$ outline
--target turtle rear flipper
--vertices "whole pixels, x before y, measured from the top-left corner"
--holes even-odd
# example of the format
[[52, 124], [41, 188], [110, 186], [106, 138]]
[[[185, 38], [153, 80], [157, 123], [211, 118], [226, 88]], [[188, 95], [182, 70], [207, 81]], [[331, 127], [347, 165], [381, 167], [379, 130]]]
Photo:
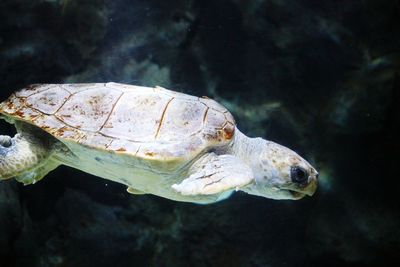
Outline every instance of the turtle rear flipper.
[[[48, 162], [52, 152], [52, 147], [48, 142], [36, 137], [27, 131], [22, 134], [18, 133], [12, 138], [5, 136], [0, 136], [0, 179], [6, 179], [17, 176], [36, 177], [39, 175], [27, 174], [34, 171], [42, 174], [46, 168], [45, 166]], [[47, 174], [52, 168], [45, 173]], [[35, 179], [33, 178], [29, 178], [28, 180]], [[43, 166], [43, 170], [38, 170], [42, 168]], [[21, 180], [26, 180], [27, 178]]]
[[144, 192], [131, 187], [128, 187], [127, 190], [128, 193], [136, 195], [141, 195], [148, 194]]
[[40, 180], [45, 176], [51, 171], [58, 167], [60, 165], [59, 162], [52, 160], [48, 160], [45, 164], [38, 167], [30, 171], [28, 171], [14, 177], [17, 181], [22, 183], [25, 185], [35, 184], [36, 182]]

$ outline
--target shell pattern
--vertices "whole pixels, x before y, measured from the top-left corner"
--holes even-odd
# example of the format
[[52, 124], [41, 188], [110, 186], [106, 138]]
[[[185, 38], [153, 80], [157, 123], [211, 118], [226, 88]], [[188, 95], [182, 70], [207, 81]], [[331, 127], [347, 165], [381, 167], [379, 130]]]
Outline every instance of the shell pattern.
[[90, 148], [106, 150], [147, 159], [164, 160], [181, 157], [189, 153], [198, 153], [205, 148], [212, 146], [227, 145], [233, 138], [235, 127], [235, 122], [228, 110], [213, 100], [204, 97], [200, 98], [172, 91], [159, 87], [152, 88], [113, 83], [97, 83], [93, 84], [48, 84], [32, 85], [17, 92], [0, 105], [0, 113], [12, 118], [30, 123], [39, 127], [62, 141], [71, 141]]

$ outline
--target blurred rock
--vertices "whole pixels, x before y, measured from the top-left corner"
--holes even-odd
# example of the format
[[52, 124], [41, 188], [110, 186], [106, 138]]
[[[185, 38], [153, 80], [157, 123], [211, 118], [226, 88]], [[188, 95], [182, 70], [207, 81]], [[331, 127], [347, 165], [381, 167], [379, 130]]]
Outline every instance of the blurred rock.
[[15, 245], [15, 240], [19, 233], [22, 226], [23, 207], [21, 205], [18, 192], [17, 186], [15, 181], [2, 181], [0, 184], [0, 246], [0, 263], [6, 266], [11, 265], [15, 260], [16, 253], [14, 245]]
[[[127, 266], [131, 263], [139, 264], [147, 262], [146, 254], [152, 257], [153, 249], [156, 256], [164, 250], [166, 244], [179, 239], [180, 224], [178, 215], [174, 213], [170, 214], [159, 213], [167, 217], [161, 220], [156, 215], [158, 207], [151, 208], [151, 201], [137, 200], [134, 206], [128, 205], [124, 208], [110, 205], [98, 204], [83, 194], [72, 190], [66, 190], [64, 194], [57, 202], [55, 206], [55, 213], [47, 219], [39, 221], [26, 218], [24, 228], [16, 244], [19, 255], [17, 265], [50, 266], [109, 266], [115, 264], [119, 266]], [[43, 244], [35, 250], [30, 249], [36, 244]]]
[[380, 201], [374, 199], [361, 201], [355, 197], [351, 196], [351, 192], [344, 190], [343, 194], [347, 193], [347, 197], [335, 204], [330, 203], [324, 207], [330, 211], [317, 215], [314, 223], [314, 227], [309, 228], [308, 234], [309, 238], [313, 240], [312, 244], [309, 248], [314, 258], [325, 257], [329, 255], [333, 255], [345, 262], [353, 264], [364, 264], [368, 266], [372, 261], [379, 265], [382, 260], [381, 255], [385, 255], [387, 263], [399, 262], [400, 258], [395, 251], [400, 245], [400, 232], [396, 227], [400, 222], [400, 215], [392, 212], [392, 207], [385, 208]]
[[62, 76], [78, 71], [84, 65], [86, 60], [97, 47], [99, 41], [104, 38], [107, 22], [106, 12], [102, 0], [93, 0], [84, 2], [71, 0], [47, 1], [38, 0], [30, 1], [10, 1], [6, 0], [1, 2], [0, 16], [2, 21], [0, 25], [0, 71], [3, 76], [0, 82], [1, 87], [12, 84], [18, 88], [30, 83], [47, 82], [59, 82]]
[[396, 73], [400, 73], [400, 55], [396, 55], [384, 56], [372, 59], [368, 56], [355, 72], [350, 72], [351, 75], [345, 83], [343, 88], [337, 92], [325, 114], [332, 125], [331, 131], [335, 132], [351, 134], [358, 134], [376, 132], [381, 130], [385, 125], [385, 121], [388, 114], [388, 107], [392, 100], [392, 89]]

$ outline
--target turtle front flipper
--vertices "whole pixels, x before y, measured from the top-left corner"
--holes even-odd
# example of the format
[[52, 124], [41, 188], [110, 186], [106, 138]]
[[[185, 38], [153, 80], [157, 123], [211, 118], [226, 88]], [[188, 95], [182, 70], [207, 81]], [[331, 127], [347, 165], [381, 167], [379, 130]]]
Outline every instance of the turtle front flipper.
[[190, 176], [182, 181], [180, 184], [174, 184], [172, 188], [183, 195], [209, 195], [222, 193], [229, 190], [238, 189], [254, 181], [254, 177], [251, 168], [236, 157], [231, 155], [217, 155], [214, 153], [209, 153], [197, 160], [189, 170]]

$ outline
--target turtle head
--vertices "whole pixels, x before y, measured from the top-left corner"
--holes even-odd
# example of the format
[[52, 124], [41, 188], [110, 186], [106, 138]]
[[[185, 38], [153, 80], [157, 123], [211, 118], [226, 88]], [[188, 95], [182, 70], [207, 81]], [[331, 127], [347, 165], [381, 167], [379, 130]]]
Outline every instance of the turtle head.
[[304, 159], [292, 150], [273, 142], [262, 140], [260, 148], [261, 150], [254, 162], [253, 168], [255, 182], [243, 189], [248, 193], [273, 199], [291, 199], [295, 200], [303, 198], [306, 195], [312, 196], [316, 190], [317, 186], [318, 172]]

